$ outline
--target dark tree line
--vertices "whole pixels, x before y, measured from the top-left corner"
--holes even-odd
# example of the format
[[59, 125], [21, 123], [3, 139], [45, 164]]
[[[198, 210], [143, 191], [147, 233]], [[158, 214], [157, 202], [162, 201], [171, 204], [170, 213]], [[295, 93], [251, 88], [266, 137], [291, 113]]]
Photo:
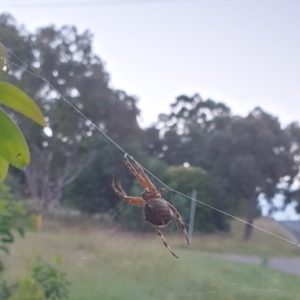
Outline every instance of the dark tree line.
[[[0, 18], [0, 40], [8, 48], [9, 64], [6, 80], [18, 86], [36, 100], [47, 119], [49, 128], [46, 132], [18, 116], [14, 116], [26, 137], [32, 154], [32, 162], [24, 175], [14, 170], [12, 174], [20, 183], [20, 188], [23, 194], [37, 201], [44, 209], [52, 204], [67, 204], [89, 213], [103, 212], [112, 214], [125, 204], [112, 193], [110, 185], [113, 172], [120, 172], [123, 187], [129, 194], [138, 195], [141, 191], [123, 164], [123, 153], [95, 128], [94, 124], [149, 170], [171, 187], [189, 195], [193, 190], [197, 190], [199, 200], [218, 210], [197, 203], [196, 228], [203, 231], [228, 230], [228, 218], [217, 210], [244, 217], [249, 224], [245, 228], [244, 239], [250, 238], [254, 218], [258, 215], [257, 204], [258, 195], [263, 194], [270, 202], [276, 193], [283, 193], [287, 204], [295, 200], [300, 202], [300, 193], [297, 187], [300, 156], [300, 128], [297, 122], [283, 128], [278, 119], [257, 107], [245, 117], [232, 115], [230, 108], [223, 103], [203, 99], [197, 94], [191, 97], [185, 95], [179, 96], [171, 106], [170, 113], [160, 115], [156, 125], [144, 130], [138, 126], [137, 117], [140, 112], [137, 106], [137, 99], [123, 91], [112, 89], [109, 83], [109, 77], [100, 58], [92, 52], [92, 36], [90, 32], [79, 33], [75, 27], [65, 26], [59, 29], [52, 26], [39, 29], [33, 34], [18, 26], [11, 16], [2, 14]], [[139, 228], [140, 209], [131, 207], [121, 212], [119, 219], [134, 228]], [[187, 222], [190, 202], [183, 198], [166, 192], [165, 197], [173, 200]], [[84, 117], [76, 109], [80, 110]]]
[[[109, 75], [105, 72], [101, 59], [91, 52], [92, 35], [88, 32], [79, 34], [74, 27], [63, 27], [59, 30], [53, 27], [41, 28], [33, 35], [17, 28], [14, 20], [9, 15], [1, 15], [0, 20], [0, 36], [1, 40], [8, 50], [9, 60], [9, 69], [6, 79], [18, 86], [29, 94], [39, 105], [43, 110], [49, 126], [48, 135], [37, 127], [16, 116], [17, 120], [28, 142], [33, 159], [31, 165], [25, 170], [25, 182], [26, 190], [31, 198], [38, 199], [42, 206], [47, 206], [51, 201], [60, 202], [62, 195], [62, 189], [76, 179], [83, 169], [96, 157], [99, 141], [94, 137], [95, 129], [89, 120], [93, 120], [94, 124], [104, 132], [110, 132], [111, 137], [118, 142], [131, 141], [139, 144], [142, 135], [142, 131], [137, 124], [136, 117], [139, 112], [136, 106], [136, 99], [127, 95], [125, 92], [109, 88]], [[76, 110], [80, 110], [88, 119], [83, 118]], [[72, 106], [66, 103], [64, 99], [68, 99]]]
[[[152, 128], [147, 131], [151, 142], [149, 146], [149, 153], [159, 155], [166, 163], [170, 164], [187, 162], [192, 165], [201, 167], [208, 172], [209, 180], [209, 197], [213, 206], [230, 213], [243, 213], [248, 224], [245, 228], [244, 238], [248, 239], [251, 234], [253, 220], [257, 214], [257, 198], [262, 193], [270, 202], [276, 193], [282, 192], [290, 196], [289, 202], [293, 199], [298, 200], [298, 190], [292, 190], [291, 186], [298, 182], [299, 160], [298, 154], [299, 146], [296, 138], [299, 133], [299, 126], [295, 123], [286, 128], [282, 128], [277, 118], [267, 113], [260, 108], [256, 108], [245, 117], [234, 116], [230, 114], [230, 109], [222, 103], [218, 103], [211, 100], [203, 100], [198, 94], [192, 97], [182, 96], [177, 98], [175, 103], [171, 105], [172, 109], [170, 115], [161, 115], [156, 129]], [[280, 191], [278, 187], [278, 182], [287, 181], [287, 189]]]

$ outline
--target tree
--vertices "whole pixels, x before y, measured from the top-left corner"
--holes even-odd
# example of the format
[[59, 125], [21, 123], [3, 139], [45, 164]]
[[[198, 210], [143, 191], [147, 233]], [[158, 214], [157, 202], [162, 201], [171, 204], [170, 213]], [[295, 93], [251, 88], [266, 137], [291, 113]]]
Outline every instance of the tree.
[[159, 115], [159, 120], [156, 126], [160, 131], [160, 133], [163, 137], [159, 156], [163, 157], [166, 162], [171, 165], [179, 165], [187, 162], [194, 166], [200, 166], [206, 164], [205, 151], [205, 144], [206, 144], [211, 132], [216, 132], [224, 129], [230, 118], [230, 110], [225, 104], [212, 101], [211, 99], [203, 100], [197, 93], [191, 97], [183, 95], [179, 96], [171, 106], [171, 112], [169, 115], [163, 114]]
[[232, 146], [231, 144], [233, 158], [229, 171], [232, 188], [236, 194], [241, 196], [246, 201], [246, 219], [247, 223], [245, 227], [244, 239], [249, 239], [251, 235], [253, 220], [256, 215], [257, 205], [257, 199], [259, 194], [264, 194], [267, 199], [272, 199], [278, 190], [277, 187], [280, 179], [286, 176], [291, 176], [295, 173], [293, 159], [288, 150], [290, 141], [284, 130], [282, 129], [278, 119], [256, 107], [246, 118], [236, 118], [232, 124]]
[[[119, 198], [113, 191], [111, 187], [112, 177], [116, 173], [121, 175], [122, 186], [128, 195], [140, 196], [143, 189], [137, 182], [123, 162], [123, 157], [118, 149], [104, 138], [97, 140], [97, 147], [101, 148], [91, 166], [83, 171], [75, 181], [67, 187], [65, 194], [68, 204], [87, 213], [106, 213], [115, 214], [122, 207], [127, 204], [124, 200]], [[149, 157], [142, 151], [142, 147], [136, 143], [136, 139], [132, 140], [128, 139], [127, 143], [122, 144], [126, 152], [130, 153], [136, 160], [148, 169], [155, 174], [159, 174], [160, 178], [165, 178], [165, 166], [158, 159]], [[128, 206], [116, 216], [116, 220], [123, 224], [124, 228], [132, 230], [149, 230], [151, 227], [140, 228], [143, 221], [143, 215], [140, 207]], [[152, 182], [159, 188], [163, 186], [150, 177]]]
[[284, 197], [285, 202], [283, 206], [284, 207], [292, 202], [296, 201], [296, 209], [299, 214], [300, 212], [300, 197], [299, 178], [300, 156], [300, 128], [299, 123], [295, 122], [289, 125], [285, 128], [285, 132], [289, 139], [289, 144], [286, 150], [290, 154], [291, 160], [290, 159], [292, 171], [288, 175], [280, 179], [281, 185], [280, 183], [279, 191]]
[[[11, 16], [1, 15], [1, 22], [2, 29], [0, 38], [7, 42], [10, 53], [18, 53], [17, 49], [22, 48], [22, 68], [15, 67], [15, 56], [10, 56], [12, 66], [7, 79], [20, 87], [33, 97], [43, 110], [49, 126], [44, 132], [31, 125], [25, 124], [22, 118], [16, 117], [18, 123], [23, 129], [24, 134], [28, 141], [29, 147], [34, 159], [25, 173], [26, 185], [32, 199], [38, 199], [41, 206], [46, 207], [52, 202], [56, 203], [60, 201], [62, 196], [62, 189], [78, 177], [81, 172], [96, 156], [97, 151], [102, 150], [97, 147], [95, 139], [96, 126], [104, 133], [109, 132], [109, 135], [119, 143], [126, 140], [130, 136], [137, 138], [141, 131], [135, 118], [139, 112], [136, 106], [136, 99], [129, 96], [123, 91], [113, 90], [109, 87], [109, 78], [99, 57], [92, 53], [92, 36], [90, 32], [78, 33], [75, 27], [63, 26], [60, 30], [53, 27], [40, 28], [34, 35], [18, 28]], [[67, 105], [64, 99], [68, 99]], [[76, 109], [80, 110], [80, 114]]]
[[[203, 168], [208, 174], [208, 193], [212, 206], [217, 209], [212, 212], [215, 228], [226, 228], [226, 216], [222, 216], [219, 211], [223, 211], [230, 214], [244, 214], [247, 222], [244, 234], [244, 240], [251, 236], [253, 220], [258, 213], [257, 208], [257, 199], [259, 194], [264, 194], [269, 201], [278, 191], [278, 183], [285, 178], [290, 178], [293, 183], [298, 173], [299, 165], [295, 142], [292, 141], [291, 135], [297, 136], [295, 126], [291, 127], [287, 130], [282, 129], [278, 119], [258, 108], [254, 109], [247, 117], [232, 116], [229, 109], [226, 105], [209, 100], [204, 101], [196, 94], [194, 97], [181, 96], [176, 99], [175, 103], [171, 105], [171, 113], [167, 115], [161, 115], [156, 127], [148, 131], [149, 145], [149, 152], [156, 154], [161, 157], [169, 164], [182, 164], [186, 162]], [[293, 199], [298, 195], [298, 191], [293, 190]]]
[[[212, 221], [212, 210], [208, 207], [203, 205], [202, 203], [210, 205], [210, 200], [208, 197], [208, 179], [207, 174], [202, 168], [196, 167], [172, 166], [167, 169], [167, 177], [168, 185], [175, 190], [177, 190], [187, 195], [191, 196], [193, 191], [197, 191], [197, 199], [203, 203], [197, 202], [196, 204], [196, 208], [194, 228], [202, 232], [212, 232], [214, 229], [214, 225]], [[174, 193], [172, 193], [172, 200], [175, 204], [176, 208], [181, 212], [182, 218], [188, 222], [190, 213], [191, 201], [192, 201]]]
[[[202, 168], [207, 172], [207, 196], [211, 205], [219, 210], [223, 210], [231, 213], [235, 210], [236, 206], [229, 201], [230, 197], [227, 192], [228, 186], [228, 182], [224, 176], [220, 174], [219, 163], [223, 163], [219, 152], [226, 151], [228, 135], [224, 133], [230, 125], [231, 119], [230, 110], [225, 104], [203, 99], [197, 94], [191, 97], [183, 95], [179, 96], [171, 106], [171, 113], [168, 115], [160, 115], [157, 125], [147, 130], [146, 135], [148, 143], [148, 152], [162, 158], [168, 165], [181, 165], [185, 163]], [[228, 231], [229, 227], [227, 217], [216, 210], [210, 212], [211, 221], [216, 229]]]

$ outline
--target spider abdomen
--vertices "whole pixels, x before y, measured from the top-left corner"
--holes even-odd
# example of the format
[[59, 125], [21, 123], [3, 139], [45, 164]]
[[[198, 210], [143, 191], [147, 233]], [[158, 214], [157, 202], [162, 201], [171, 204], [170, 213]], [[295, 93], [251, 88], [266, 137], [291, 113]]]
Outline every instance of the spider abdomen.
[[163, 226], [169, 223], [174, 217], [174, 216], [168, 205], [165, 201], [165, 200], [157, 198], [153, 198], [155, 199], [149, 199], [146, 203], [144, 209], [144, 220], [156, 226]]

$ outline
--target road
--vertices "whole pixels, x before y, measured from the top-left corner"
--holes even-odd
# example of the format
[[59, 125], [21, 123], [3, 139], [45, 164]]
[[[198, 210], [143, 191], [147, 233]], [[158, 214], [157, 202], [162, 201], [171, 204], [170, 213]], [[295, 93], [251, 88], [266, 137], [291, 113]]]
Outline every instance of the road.
[[[266, 262], [269, 267], [278, 270], [294, 274], [300, 276], [300, 257], [293, 258], [283, 257], [269, 257]], [[219, 254], [214, 256], [219, 258], [231, 261], [251, 264], [258, 265], [263, 263], [262, 258], [257, 256], [233, 255]], [[293, 236], [295, 238], [295, 242], [300, 242], [300, 221], [282, 221], [278, 223], [283, 225]]]
[[289, 230], [298, 241], [300, 244], [300, 220], [298, 221], [281, 221], [278, 223], [282, 224], [285, 228]]
[[[276, 257], [267, 258], [266, 264], [270, 267], [270, 268], [286, 272], [300, 276], [300, 257], [298, 258]], [[259, 265], [263, 263], [262, 258], [257, 256], [234, 255], [221, 254], [213, 254], [213, 256], [219, 258], [230, 261], [250, 264]]]

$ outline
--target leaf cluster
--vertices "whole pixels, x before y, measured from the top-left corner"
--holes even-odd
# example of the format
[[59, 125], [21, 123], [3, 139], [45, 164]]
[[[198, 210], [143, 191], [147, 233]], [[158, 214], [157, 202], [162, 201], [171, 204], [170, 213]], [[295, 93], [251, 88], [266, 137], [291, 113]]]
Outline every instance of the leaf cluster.
[[25, 229], [28, 228], [32, 229], [34, 224], [34, 218], [28, 215], [20, 202], [14, 201], [6, 186], [0, 184], [0, 250], [1, 250], [8, 254], [9, 250], [8, 245], [14, 242], [15, 239], [14, 234], [14, 230], [22, 237], [24, 237]]
[[[10, 164], [19, 169], [23, 169], [30, 163], [30, 153], [25, 139], [20, 129], [12, 119], [0, 106], [0, 179], [0, 183], [4, 180], [7, 174], [9, 164]], [[24, 115], [42, 126], [46, 126], [43, 116], [39, 108], [31, 98], [15, 86], [6, 82], [0, 81], [0, 103]], [[5, 48], [0, 42], [0, 73], [6, 66], [6, 53]]]
[[37, 257], [31, 268], [31, 271], [29, 276], [20, 279], [17, 283], [12, 286], [9, 286], [3, 282], [2, 286], [2, 290], [0, 287], [0, 296], [2, 292], [2, 300], [45, 300], [49, 299], [56, 300], [64, 300], [69, 299], [69, 290], [70, 282], [66, 279], [67, 275], [63, 272], [58, 269], [58, 265], [55, 261], [51, 264], [43, 263], [39, 257]]

